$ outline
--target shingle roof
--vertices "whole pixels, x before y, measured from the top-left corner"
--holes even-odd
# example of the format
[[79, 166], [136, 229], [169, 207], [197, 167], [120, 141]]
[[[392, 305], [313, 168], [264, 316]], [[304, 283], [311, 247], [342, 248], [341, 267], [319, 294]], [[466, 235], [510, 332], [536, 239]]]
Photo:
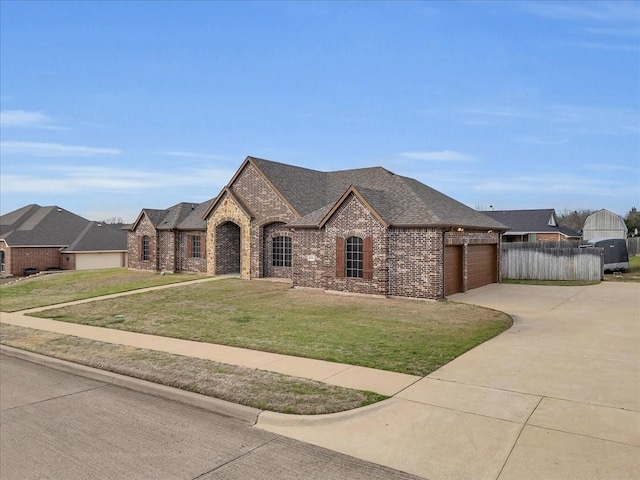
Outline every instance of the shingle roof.
[[90, 221], [73, 213], [56, 206], [43, 207], [33, 204], [7, 214], [0, 217], [0, 223], [3, 228], [0, 238], [4, 239], [9, 246], [35, 246], [67, 247], [66, 251], [123, 251], [127, 250], [126, 241], [126, 232], [116, 227], [104, 225], [100, 228], [98, 223]]
[[127, 251], [127, 232], [121, 228], [97, 222], [89, 222], [85, 228], [76, 239], [73, 243], [63, 250], [65, 252], [90, 252], [113, 251]]
[[580, 234], [567, 227], [561, 227], [557, 225], [557, 220], [554, 209], [531, 209], [527, 210], [505, 210], [487, 211], [481, 212], [486, 215], [510, 227], [506, 235], [510, 235], [529, 233], [562, 233], [567, 236], [572, 236], [579, 237]]
[[184, 230], [206, 230], [206, 222], [202, 217], [214, 199], [201, 203], [182, 202], [163, 210], [155, 209], [143, 209], [137, 221], [128, 228], [134, 229], [142, 215], [145, 213], [150, 221], [157, 230], [171, 230], [175, 229]]
[[31, 205], [3, 216], [0, 222], [6, 227], [0, 236], [10, 246], [58, 246], [62, 247], [70, 245], [85, 228], [90, 221], [56, 206], [42, 207], [38, 205]]
[[213, 199], [197, 204], [191, 204], [191, 211], [184, 220], [177, 225], [177, 228], [181, 230], [206, 230], [206, 222], [203, 217], [208, 208], [215, 199]]
[[505, 230], [505, 226], [473, 209], [413, 179], [397, 175], [381, 167], [377, 167], [330, 172], [321, 172], [283, 164], [263, 159], [249, 158], [299, 212], [303, 217], [290, 223], [291, 226], [304, 227], [317, 227], [322, 220], [335, 204], [351, 186], [355, 187], [388, 225], [401, 226], [456, 226], [468, 228], [473, 227], [487, 229]]

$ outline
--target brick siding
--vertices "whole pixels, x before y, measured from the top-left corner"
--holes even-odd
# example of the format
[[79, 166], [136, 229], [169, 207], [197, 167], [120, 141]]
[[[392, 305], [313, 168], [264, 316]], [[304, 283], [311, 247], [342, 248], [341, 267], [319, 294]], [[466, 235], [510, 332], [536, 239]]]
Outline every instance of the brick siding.
[[241, 269], [241, 251], [240, 247], [241, 241], [241, 230], [239, 226], [231, 222], [225, 222], [215, 228], [215, 237], [216, 241], [215, 248], [215, 274], [219, 275], [226, 274], [240, 273]]
[[390, 265], [389, 284], [389, 294], [395, 296], [401, 296], [431, 299], [438, 299], [442, 297], [443, 285], [443, 265], [442, 230], [431, 228], [395, 228], [389, 230], [389, 261]]
[[[158, 267], [156, 246], [157, 242], [157, 233], [155, 228], [145, 214], [138, 224], [135, 231], [131, 231], [127, 233], [128, 253], [128, 267], [131, 268], [156, 271]], [[145, 235], [149, 237], [149, 260], [142, 261], [141, 242], [141, 238]]]
[[5, 273], [10, 273], [16, 276], [23, 276], [25, 268], [35, 268], [39, 271], [44, 271], [50, 267], [61, 269], [62, 265], [62, 256], [60, 252], [60, 247], [10, 247], [5, 250]]
[[[178, 233], [178, 251], [177, 268], [179, 271], [200, 272], [207, 272], [206, 257], [206, 234], [202, 231], [184, 231]], [[192, 239], [195, 235], [201, 237], [200, 250], [200, 257], [190, 256]]]
[[262, 237], [261, 248], [263, 252], [263, 268], [262, 277], [278, 278], [283, 278], [290, 279], [292, 275], [292, 268], [284, 266], [273, 266], [273, 238], [282, 236], [292, 238], [292, 232], [288, 229], [284, 227], [284, 222], [277, 222], [266, 225], [262, 229]]
[[271, 186], [256, 170], [252, 165], [248, 164], [230, 188], [234, 193], [252, 213], [254, 217], [252, 221], [250, 234], [251, 238], [250, 251], [250, 278], [257, 278], [281, 274], [266, 268], [264, 252], [264, 237], [263, 228], [273, 222], [286, 223], [298, 218], [295, 214]]

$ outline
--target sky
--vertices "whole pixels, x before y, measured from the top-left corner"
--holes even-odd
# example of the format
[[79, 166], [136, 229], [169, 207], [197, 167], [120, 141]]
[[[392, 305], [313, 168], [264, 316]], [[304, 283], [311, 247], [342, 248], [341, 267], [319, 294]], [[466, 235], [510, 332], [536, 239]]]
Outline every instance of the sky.
[[413, 177], [473, 208], [487, 210], [554, 208], [558, 214], [577, 209], [607, 209], [623, 216], [634, 206], [640, 208], [640, 1], [381, 2], [54, 1], [0, 1], [0, 213], [5, 214], [28, 204], [56, 205], [95, 221], [116, 218], [132, 223], [143, 208], [165, 209], [179, 202], [202, 202], [217, 196], [248, 155], [323, 171], [381, 166], [397, 174]]

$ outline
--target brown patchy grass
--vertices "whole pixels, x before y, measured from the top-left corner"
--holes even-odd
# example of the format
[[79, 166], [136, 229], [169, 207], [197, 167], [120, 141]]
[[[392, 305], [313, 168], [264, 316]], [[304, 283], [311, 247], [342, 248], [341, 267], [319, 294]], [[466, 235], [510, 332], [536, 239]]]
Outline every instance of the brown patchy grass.
[[216, 362], [132, 347], [106, 343], [50, 332], [2, 324], [0, 330], [0, 343], [17, 348], [100, 369], [214, 397], [235, 403], [271, 411], [294, 414], [326, 414], [357, 408], [388, 398], [378, 394], [334, 386], [311, 380], [292, 377], [276, 373], [228, 365]]
[[125, 268], [112, 269], [85, 271], [73, 271], [29, 277], [11, 282], [0, 286], [0, 311], [11, 312], [31, 308], [51, 305], [154, 286], [165, 285], [200, 278], [192, 274], [161, 275], [155, 272], [129, 270]]
[[48, 310], [34, 315], [63, 321], [226, 345], [337, 362], [423, 376], [428, 374], [470, 349], [509, 328], [513, 321], [504, 313], [464, 304], [335, 295], [317, 291], [292, 289], [288, 284], [260, 281], [244, 281], [237, 278], [210, 282]]

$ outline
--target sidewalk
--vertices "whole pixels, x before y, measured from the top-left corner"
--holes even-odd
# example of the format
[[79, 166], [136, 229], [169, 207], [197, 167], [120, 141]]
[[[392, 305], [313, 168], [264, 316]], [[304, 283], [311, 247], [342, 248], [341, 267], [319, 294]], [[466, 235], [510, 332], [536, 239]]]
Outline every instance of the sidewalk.
[[142, 289], [45, 307], [40, 307], [13, 313], [0, 312], [0, 322], [13, 325], [54, 332], [104, 342], [160, 351], [233, 365], [280, 373], [287, 375], [310, 379], [342, 387], [373, 392], [389, 396], [393, 396], [421, 379], [422, 377], [344, 364], [213, 344], [77, 324], [27, 316], [27, 313], [43, 311], [48, 309], [134, 294], [148, 291], [175, 287], [215, 280], [220, 277], [214, 277], [186, 282]]

